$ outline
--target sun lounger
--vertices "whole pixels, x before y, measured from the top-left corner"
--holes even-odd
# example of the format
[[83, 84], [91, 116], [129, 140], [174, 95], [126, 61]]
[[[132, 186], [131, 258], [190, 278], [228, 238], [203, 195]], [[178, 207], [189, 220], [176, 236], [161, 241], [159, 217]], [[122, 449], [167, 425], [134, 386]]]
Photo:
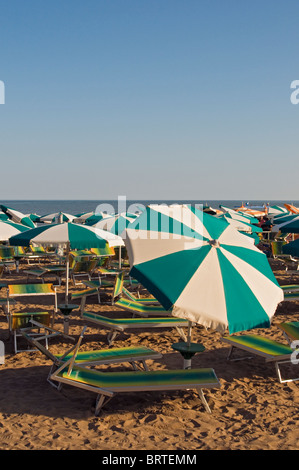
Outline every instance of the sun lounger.
[[69, 361], [57, 369], [51, 376], [51, 380], [93, 392], [97, 394], [97, 398], [95, 410], [96, 417], [104, 405], [117, 393], [129, 392], [127, 393], [158, 391], [171, 391], [195, 389], [198, 393], [204, 407], [207, 412], [212, 413], [206, 400], [202, 390], [204, 388], [220, 388], [220, 383], [213, 369], [190, 369], [149, 371], [125, 372], [103, 372], [98, 370], [83, 368], [76, 365], [72, 365], [72, 358]]
[[95, 313], [88, 312], [84, 312], [82, 317], [85, 321], [93, 323], [100, 327], [109, 331], [107, 338], [108, 345], [111, 345], [119, 332], [123, 332], [128, 329], [169, 328], [176, 328], [183, 341], [187, 341], [186, 336], [182, 329], [184, 327], [188, 327], [188, 320], [180, 319], [173, 317], [168, 317], [164, 318], [160, 317], [154, 318], [119, 318], [113, 319], [105, 317]]
[[[37, 328], [33, 326], [32, 320], [34, 320], [39, 323], [38, 330], [48, 327], [50, 324], [51, 314], [48, 312], [15, 312], [10, 314], [10, 322], [11, 320], [10, 330], [13, 334], [14, 346], [15, 355], [16, 353], [29, 349], [22, 349], [18, 348], [18, 337], [22, 336], [20, 331], [25, 328], [30, 329], [31, 332], [30, 335], [37, 336], [44, 336], [40, 332], [36, 333], [32, 330]], [[47, 345], [47, 337], [46, 339], [46, 347]]]
[[[98, 350], [79, 351], [84, 334], [87, 327], [85, 326], [80, 335], [77, 344], [74, 345], [63, 354], [54, 355], [49, 351], [48, 347], [43, 345], [40, 340], [60, 335], [74, 341], [74, 339], [57, 330], [49, 329], [49, 334], [42, 337], [34, 337], [29, 333], [27, 329], [22, 329], [21, 334], [34, 349], [39, 351], [52, 361], [52, 365], [47, 379], [51, 385], [57, 387], [50, 377], [60, 366], [71, 361], [72, 365], [78, 365], [85, 368], [111, 364], [128, 363], [137, 371], [140, 366], [140, 362], [145, 370], [149, 370], [146, 361], [151, 360], [162, 359], [162, 354], [146, 347], [135, 347], [113, 348]], [[41, 326], [35, 321], [31, 321], [32, 325]]]
[[[54, 314], [57, 312], [57, 295], [56, 288], [51, 284], [9, 284], [7, 290], [7, 311], [8, 319], [10, 316], [10, 305], [12, 301], [17, 297], [40, 296], [54, 296]], [[54, 323], [54, 315], [52, 317], [52, 326]], [[9, 324], [11, 327], [10, 318], [9, 320]]]
[[235, 349], [240, 349], [250, 353], [250, 354], [262, 357], [267, 363], [272, 361], [275, 365], [277, 375], [280, 383], [289, 382], [299, 380], [299, 378], [289, 379], [282, 379], [280, 367], [281, 364], [292, 363], [292, 361], [294, 350], [289, 346], [258, 335], [242, 335], [238, 336], [223, 337], [222, 341], [230, 345], [230, 351], [228, 356], [228, 360], [237, 360], [246, 359], [243, 357], [232, 359], [232, 354]]
[[35, 268], [28, 270], [24, 270], [23, 273], [27, 275], [27, 282], [29, 281], [30, 277], [36, 278], [41, 280], [43, 284], [45, 282], [45, 278], [53, 277], [58, 280], [58, 285], [61, 286], [61, 280], [66, 271], [66, 268], [61, 266], [57, 266], [53, 265], [54, 266], [46, 266], [39, 268]]
[[124, 281], [124, 272], [117, 274], [115, 281], [115, 288], [114, 288], [112, 304], [116, 306], [131, 312], [135, 316], [136, 314], [143, 317], [147, 317], [152, 315], [157, 316], [170, 316], [171, 312], [164, 309], [161, 304], [157, 305], [149, 305], [145, 302], [140, 301], [133, 298], [129, 299], [122, 296], [124, 292], [123, 279]]
[[100, 303], [100, 295], [99, 288], [89, 288], [80, 291], [72, 292], [71, 295], [71, 299], [74, 300], [81, 300], [80, 311], [82, 317], [85, 308], [87, 296], [91, 296], [96, 294], [98, 296], [98, 300]]
[[280, 329], [282, 329], [284, 335], [289, 343], [290, 344], [292, 344], [294, 340], [295, 341], [299, 341], [299, 322], [295, 321], [291, 321], [293, 322], [284, 322], [278, 325]]

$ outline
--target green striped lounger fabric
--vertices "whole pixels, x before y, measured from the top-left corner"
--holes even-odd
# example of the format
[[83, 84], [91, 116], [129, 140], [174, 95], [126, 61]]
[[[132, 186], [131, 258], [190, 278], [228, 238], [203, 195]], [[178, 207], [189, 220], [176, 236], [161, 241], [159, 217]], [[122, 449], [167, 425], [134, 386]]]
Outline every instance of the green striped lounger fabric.
[[17, 285], [9, 285], [8, 287], [10, 296], [36, 295], [53, 294], [54, 296], [55, 292], [55, 291], [52, 284], [21, 284]]
[[[228, 359], [231, 359], [233, 348], [238, 348], [251, 354], [263, 357], [266, 362], [273, 362], [275, 365], [277, 375], [280, 383], [291, 382], [299, 380], [299, 378], [282, 379], [280, 367], [281, 364], [292, 363], [292, 355], [295, 351], [287, 345], [258, 335], [240, 335], [242, 336], [227, 337], [223, 337], [222, 340], [231, 346]], [[238, 359], [232, 359], [233, 360], [240, 360]]]
[[229, 343], [231, 346], [240, 348], [252, 353], [265, 357], [267, 361], [275, 361], [278, 359], [284, 359], [289, 358], [293, 351], [289, 346], [258, 335], [240, 335], [242, 336], [226, 337], [222, 338], [223, 341]]
[[105, 397], [111, 398], [116, 392], [127, 392], [158, 391], [177, 390], [196, 389], [199, 393], [201, 399], [207, 411], [211, 412], [202, 392], [202, 388], [219, 388], [220, 384], [216, 375], [213, 369], [192, 369], [166, 370], [138, 372], [103, 372], [82, 368], [75, 366], [70, 372], [65, 365], [60, 368], [51, 376], [51, 380], [57, 381], [95, 392], [99, 395], [96, 408], [96, 415], [104, 403]]
[[148, 328], [176, 328], [179, 334], [184, 341], [186, 341], [186, 337], [181, 329], [183, 327], [188, 327], [188, 321], [183, 319], [179, 319], [174, 317], [168, 317], [164, 318], [160, 317], [156, 318], [120, 318], [114, 319], [101, 316], [101, 315], [89, 312], [84, 312], [82, 316], [84, 320], [89, 321], [96, 324], [101, 327], [110, 330], [107, 338], [108, 344], [112, 344], [112, 343], [118, 332], [123, 332], [127, 329]]
[[83, 317], [84, 319], [92, 321], [108, 328], [118, 329], [119, 331], [123, 331], [127, 328], [144, 328], [148, 326], [153, 327], [166, 327], [174, 325], [175, 326], [188, 326], [188, 321], [183, 319], [181, 320], [177, 318], [173, 317], [161, 318], [148, 318], [144, 319], [140, 318], [122, 318], [114, 319], [105, 317], [98, 314], [88, 312], [84, 312]]
[[[113, 348], [100, 350], [90, 351], [79, 351], [76, 356], [75, 362], [78, 364], [90, 365], [99, 364], [108, 364], [113, 363], [124, 362], [141, 361], [151, 359], [153, 360], [162, 358], [162, 354], [159, 353], [149, 348], [145, 347], [125, 347], [123, 348]], [[66, 362], [72, 358], [72, 354], [68, 354], [67, 356], [57, 355], [57, 359]]]
[[138, 300], [132, 300], [124, 298], [120, 298], [120, 299], [114, 302], [114, 305], [130, 311], [141, 316], [146, 317], [149, 315], [165, 315], [163, 316], [171, 315], [171, 312], [166, 310], [160, 305], [156, 306], [157, 305], [153, 305], [141, 304], [143, 303], [136, 301]]
[[292, 322], [285, 322], [280, 324], [279, 327], [280, 328], [282, 329], [285, 334], [285, 335], [290, 341], [294, 341], [299, 340], [299, 323], [298, 321], [294, 321]]

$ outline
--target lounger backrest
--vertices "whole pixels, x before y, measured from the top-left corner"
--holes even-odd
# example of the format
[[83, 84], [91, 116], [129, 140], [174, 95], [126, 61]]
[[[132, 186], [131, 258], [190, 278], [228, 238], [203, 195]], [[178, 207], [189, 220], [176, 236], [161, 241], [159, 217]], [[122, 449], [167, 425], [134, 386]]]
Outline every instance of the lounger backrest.
[[113, 296], [113, 300], [120, 296], [122, 294], [124, 278], [124, 273], [122, 272], [118, 274], [117, 274], [115, 279], [115, 283]]
[[9, 260], [14, 258], [15, 254], [14, 247], [6, 246], [1, 246], [0, 249], [0, 259], [3, 260]]
[[77, 273], [89, 273], [93, 272], [96, 267], [98, 263], [98, 261], [96, 260], [92, 260], [88, 261], [76, 261], [74, 265], [71, 270], [72, 274]]
[[10, 297], [18, 296], [35, 295], [55, 295], [56, 293], [55, 288], [54, 290], [53, 284], [21, 284], [17, 285], [10, 284], [12, 285], [8, 285], [8, 293]]
[[32, 326], [31, 321], [32, 318], [43, 325], [49, 326], [50, 322], [51, 316], [49, 312], [20, 312], [18, 313], [11, 313], [11, 328], [13, 331], [18, 330], [22, 328], [27, 328]]

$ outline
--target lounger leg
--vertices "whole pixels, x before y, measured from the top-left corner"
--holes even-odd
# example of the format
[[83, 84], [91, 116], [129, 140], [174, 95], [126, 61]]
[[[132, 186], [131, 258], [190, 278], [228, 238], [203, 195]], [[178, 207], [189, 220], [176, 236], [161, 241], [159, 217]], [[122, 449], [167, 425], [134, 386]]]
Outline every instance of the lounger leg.
[[299, 378], [289, 379], [282, 379], [280, 367], [279, 368], [280, 364], [290, 363], [293, 361], [285, 360], [287, 361], [283, 361], [277, 362], [275, 364], [276, 372], [280, 383], [294, 382], [299, 380]]
[[232, 358], [232, 354], [234, 349], [237, 349], [233, 346], [231, 346], [229, 352], [228, 357], [227, 355], [227, 360], [234, 361], [244, 360], [248, 359], [252, 359], [252, 356], [247, 356], [235, 358]]
[[[112, 397], [108, 397], [108, 398], [104, 395], [100, 395], [100, 393], [97, 397], [96, 402], [95, 412], [95, 416], [98, 416], [102, 407], [109, 402]], [[106, 402], [105, 400], [106, 398]]]
[[107, 341], [110, 347], [111, 343], [112, 344], [118, 333], [117, 331], [114, 331], [110, 332], [107, 336]]
[[209, 406], [207, 402], [203, 392], [202, 389], [198, 389], [199, 396], [203, 404], [206, 411], [211, 414], [211, 411]]

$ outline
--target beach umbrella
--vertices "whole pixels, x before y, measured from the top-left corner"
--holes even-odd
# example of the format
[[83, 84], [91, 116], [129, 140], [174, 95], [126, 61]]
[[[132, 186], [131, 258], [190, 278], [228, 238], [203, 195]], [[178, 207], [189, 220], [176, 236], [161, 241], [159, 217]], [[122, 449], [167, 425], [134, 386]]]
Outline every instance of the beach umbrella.
[[110, 232], [116, 234], [120, 236], [125, 236], [124, 232], [127, 226], [135, 220], [138, 216], [138, 215], [126, 212], [121, 213], [105, 218], [104, 218], [95, 224], [96, 227]]
[[284, 205], [288, 211], [292, 213], [297, 214], [299, 213], [299, 208], [295, 206], [292, 204], [284, 204]]
[[0, 205], [0, 207], [3, 212], [8, 215], [9, 219], [11, 219], [13, 222], [21, 224], [29, 227], [30, 228], [34, 228], [35, 226], [34, 222], [29, 217], [22, 213], [16, 210], [3, 205]]
[[283, 223], [278, 224], [273, 226], [272, 231], [278, 233], [276, 232], [287, 233], [299, 233], [299, 213], [296, 217], [296, 215]]
[[39, 217], [38, 222], [41, 223], [49, 224], [67, 222], [72, 222], [75, 217], [75, 216], [72, 215], [67, 213], [60, 212], [56, 212], [56, 213], [49, 214]]
[[285, 223], [288, 223], [293, 221], [297, 218], [299, 217], [299, 214], [290, 213], [290, 214], [283, 216], [278, 217], [274, 217], [272, 223], [275, 225], [281, 225]]
[[262, 228], [247, 222], [241, 221], [237, 219], [235, 219], [228, 217], [225, 213], [225, 215], [218, 217], [219, 218], [225, 220], [231, 225], [239, 231], [245, 232], [248, 233], [260, 233], [263, 231]]
[[228, 328], [230, 334], [255, 328], [269, 327], [277, 306], [283, 299], [283, 293], [272, 271], [265, 254], [254, 245], [252, 238], [242, 234], [225, 221], [204, 213], [191, 206], [181, 206], [180, 210], [175, 211], [168, 207], [151, 204], [126, 230], [126, 242], [131, 267], [130, 274], [142, 283], [172, 315], [212, 328], [223, 333]]
[[92, 227], [88, 227], [84, 225], [75, 224], [70, 222], [59, 224], [54, 224], [38, 227], [10, 238], [10, 244], [14, 246], [45, 246], [60, 247], [66, 249], [66, 291], [65, 295], [67, 304], [68, 300], [69, 263], [69, 251], [76, 249], [104, 248], [107, 244], [111, 247], [120, 246], [124, 245], [123, 239], [109, 232]]
[[275, 205], [273, 206], [269, 206], [267, 212], [269, 217], [270, 216], [280, 216], [288, 214], [289, 212], [286, 208], [281, 206]]
[[[125, 237], [125, 231], [126, 227], [136, 219], [138, 215], [132, 213], [124, 212], [125, 213], [121, 213], [108, 217], [104, 218], [95, 224], [96, 227], [110, 232], [120, 236], [123, 238]], [[121, 248], [120, 246], [119, 251], [119, 268], [121, 268], [122, 259]]]
[[295, 240], [285, 244], [282, 246], [282, 250], [283, 254], [286, 254], [297, 257], [299, 258], [299, 239], [297, 239]]
[[259, 221], [259, 220], [251, 215], [245, 214], [243, 214], [227, 207], [220, 205], [220, 207], [224, 212], [226, 217], [227, 217], [247, 223], [257, 224]]
[[27, 227], [21, 224], [17, 224], [10, 221], [2, 221], [1, 219], [0, 224], [0, 240], [3, 241], [7, 241], [13, 236], [18, 234], [29, 230], [29, 227]]
[[91, 217], [94, 216], [94, 211], [93, 211], [85, 213], [77, 214], [76, 214], [74, 219], [73, 220], [74, 223], [85, 223], [86, 220]]
[[95, 225], [102, 220], [108, 218], [112, 217], [113, 216], [104, 212], [97, 212], [85, 219], [85, 224], [90, 226], [94, 226]]

